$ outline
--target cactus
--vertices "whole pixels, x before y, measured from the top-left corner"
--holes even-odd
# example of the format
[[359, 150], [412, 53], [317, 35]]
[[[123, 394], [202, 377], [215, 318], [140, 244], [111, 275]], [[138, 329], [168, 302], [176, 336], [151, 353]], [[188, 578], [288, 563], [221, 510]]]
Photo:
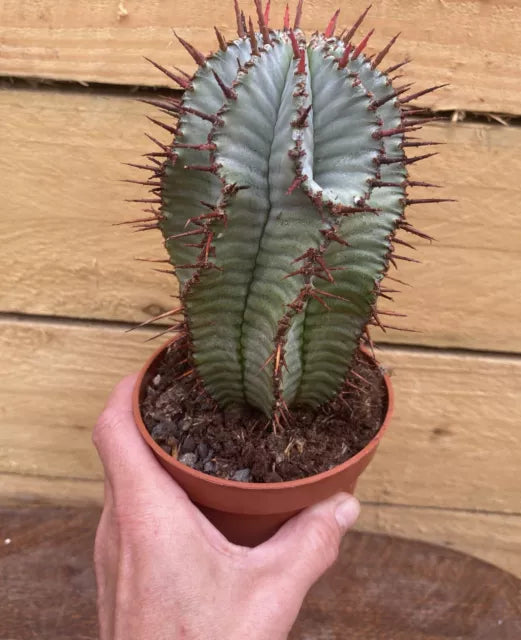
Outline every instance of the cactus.
[[292, 29], [287, 9], [282, 30], [269, 28], [269, 4], [264, 12], [260, 0], [255, 0], [259, 31], [244, 17], [235, 0], [238, 38], [229, 43], [216, 28], [219, 50], [207, 58], [179, 36], [179, 40], [199, 66], [193, 77], [155, 65], [184, 90], [182, 99], [147, 100], [173, 119], [171, 123], [152, 120], [175, 136], [173, 142], [150, 154], [152, 178], [145, 183], [152, 188], [152, 218], [138, 221], [140, 228], [159, 228], [180, 286], [180, 306], [161, 317], [182, 312], [185, 318], [173, 327], [189, 355], [185, 376], [192, 376], [220, 406], [249, 405], [258, 408], [279, 426], [293, 406], [319, 407], [343, 389], [353, 356], [362, 340], [369, 340], [369, 325], [386, 326], [376, 305], [379, 296], [388, 297], [391, 290], [381, 285], [390, 265], [402, 257], [394, 249], [398, 229], [427, 238], [404, 219], [405, 206], [419, 201], [408, 199], [406, 189], [414, 185], [408, 178], [407, 165], [433, 154], [406, 158], [404, 148], [427, 144], [406, 137], [423, 123], [409, 104], [413, 99], [438, 87], [407, 96], [408, 85], [394, 87], [391, 75], [406, 62], [381, 71], [379, 67], [396, 37], [379, 53], [369, 58], [364, 52], [372, 31], [357, 44], [352, 42], [367, 10], [348, 31], [335, 38], [338, 10], [323, 33], [315, 33], [307, 43], [301, 28], [302, 0], [298, 5]]

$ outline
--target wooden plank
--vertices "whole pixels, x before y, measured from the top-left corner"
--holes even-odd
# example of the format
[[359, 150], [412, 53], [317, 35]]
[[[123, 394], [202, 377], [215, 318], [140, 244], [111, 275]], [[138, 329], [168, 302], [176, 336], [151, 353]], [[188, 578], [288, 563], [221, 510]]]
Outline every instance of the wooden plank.
[[144, 336], [126, 337], [122, 330], [83, 326], [66, 326], [43, 324], [0, 322], [4, 368], [0, 377], [5, 384], [0, 404], [4, 413], [3, 427], [0, 433], [0, 471], [32, 476], [37, 475], [79, 480], [102, 479], [101, 467], [91, 442], [92, 427], [111, 389], [120, 378], [136, 369], [156, 346], [151, 343], [143, 343]]
[[411, 288], [398, 287], [403, 293], [395, 294], [395, 305], [384, 300], [378, 308], [395, 310], [407, 314], [407, 318], [386, 318], [390, 325], [414, 329], [420, 333], [406, 333], [392, 330], [385, 332], [375, 330], [372, 335], [378, 340], [387, 342], [445, 347], [512, 352], [521, 352], [521, 327], [519, 321], [519, 304], [517, 295], [510, 295], [518, 290], [521, 273], [521, 252], [506, 253], [485, 247], [468, 250], [461, 247], [442, 246], [439, 244], [421, 248], [416, 252], [400, 249], [400, 254], [423, 260], [421, 265], [405, 263], [399, 265], [399, 273], [389, 273], [409, 283]]
[[[28, 0], [4, 0], [0, 8], [2, 54], [0, 71], [3, 75], [124, 84], [159, 85], [164, 80], [142, 60], [146, 56], [193, 70], [192, 61], [182, 47], [173, 41], [171, 26], [205, 52], [217, 48], [212, 25], [217, 24], [229, 38], [234, 35], [234, 19], [231, 1], [223, 5], [215, 0], [167, 3], [157, 0], [125, 0], [120, 3], [108, 0], [70, 5], [66, 0], [45, 0], [36, 4]], [[409, 55], [415, 60], [408, 75], [421, 86], [450, 82], [451, 86], [422, 102], [436, 109], [461, 109], [519, 114], [518, 71], [521, 65], [521, 15], [518, 0], [506, 0], [500, 3], [475, 0], [439, 2], [432, 0], [411, 3], [406, 0], [385, 0], [372, 7], [371, 16], [359, 32], [360, 39], [371, 27], [377, 28], [369, 52], [378, 51], [397, 32], [403, 32], [400, 44], [395, 46], [388, 59], [393, 63]], [[323, 0], [306, 8], [303, 26], [310, 31], [324, 27], [339, 5], [342, 9], [340, 25], [351, 24], [367, 5], [366, 0]], [[273, 8], [274, 24], [280, 24], [285, 3], [279, 1]], [[242, 7], [252, 10], [251, 3], [242, 2]]]
[[0, 473], [0, 507], [13, 507], [34, 506], [44, 504], [50, 504], [62, 506], [100, 506], [103, 502], [103, 480], [99, 479], [91, 480], [77, 480], [68, 478], [22, 475], [15, 473]]
[[[138, 172], [118, 163], [140, 161], [140, 155], [150, 147], [142, 132], [153, 130], [143, 115], [151, 112], [147, 106], [122, 96], [32, 91], [0, 92], [0, 116], [4, 125], [3, 152], [0, 162], [0, 187], [6, 201], [0, 223], [0, 232], [5, 239], [0, 259], [0, 311], [139, 322], [171, 307], [176, 287], [173, 278], [156, 272], [149, 265], [132, 261], [134, 256], [165, 257], [158, 232], [132, 233], [126, 228], [109, 226], [114, 222], [141, 216], [140, 205], [125, 203], [124, 198], [144, 197], [138, 186], [119, 183], [118, 178], [138, 179]], [[414, 286], [396, 297], [396, 309], [410, 314], [406, 325], [422, 333], [387, 332], [386, 341], [518, 352], [521, 344], [521, 325], [518, 321], [517, 299], [505, 293], [517, 290], [521, 274], [521, 218], [516, 214], [521, 193], [518, 177], [521, 172], [521, 128], [473, 124], [426, 126], [424, 136], [447, 143], [441, 155], [414, 168], [413, 179], [431, 179], [446, 185], [442, 193], [460, 200], [444, 206], [426, 205], [411, 208], [411, 221], [438, 239], [431, 246], [424, 242], [417, 256], [424, 260], [424, 265], [400, 263], [398, 275]], [[417, 189], [419, 197], [430, 196], [426, 189]]]
[[396, 395], [395, 419], [373, 463], [359, 483], [360, 496], [366, 500], [404, 504], [443, 506], [519, 513], [521, 482], [515, 471], [521, 465], [521, 435], [518, 427], [521, 402], [519, 391], [521, 380], [521, 358], [515, 358], [469, 355], [459, 355], [429, 351], [390, 348], [382, 350], [379, 358], [391, 373]]
[[[376, 502], [447, 508], [472, 509], [514, 513], [519, 512], [519, 480], [515, 473], [521, 462], [521, 433], [518, 427], [521, 358], [499, 358], [442, 354], [393, 348], [382, 350], [381, 361], [392, 368], [396, 395], [396, 413], [394, 422], [374, 462], [360, 482], [359, 494], [362, 499]], [[81, 481], [102, 479], [102, 471], [90, 439], [91, 429], [112, 386], [125, 374], [138, 368], [155, 345], [141, 342], [148, 332], [125, 336], [120, 330], [108, 327], [26, 322], [22, 323], [2, 321], [0, 325], [1, 376], [0, 405], [4, 409], [0, 435], [0, 473]]]
[[417, 508], [413, 506], [400, 506], [363, 504], [360, 518], [356, 526], [357, 530], [383, 533], [443, 545], [482, 559], [521, 577], [521, 516], [460, 511]]
[[146, 198], [143, 188], [119, 182], [123, 179], [146, 179], [144, 173], [121, 165], [125, 162], [144, 163], [141, 155], [151, 147], [143, 132], [150, 131], [144, 114], [151, 114], [154, 110], [132, 99], [99, 95], [87, 96], [74, 93], [8, 92], [0, 93], [1, 117], [11, 112], [10, 123], [6, 123], [1, 168], [0, 184], [3, 194], [10, 194], [0, 223], [5, 249], [2, 259], [1, 310], [28, 313], [135, 321], [149, 317], [169, 308], [173, 301], [169, 296], [178, 290], [174, 279], [156, 272], [148, 265], [134, 261], [135, 256], [164, 257], [159, 233], [133, 233], [126, 227], [114, 227], [110, 225], [132, 218], [150, 217], [141, 211], [142, 205], [126, 203], [125, 198]]

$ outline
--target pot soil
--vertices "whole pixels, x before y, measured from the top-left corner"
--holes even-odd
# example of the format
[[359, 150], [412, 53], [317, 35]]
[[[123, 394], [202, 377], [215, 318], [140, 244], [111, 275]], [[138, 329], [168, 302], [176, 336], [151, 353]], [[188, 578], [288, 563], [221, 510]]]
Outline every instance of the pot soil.
[[291, 411], [283, 428], [274, 433], [265, 415], [253, 409], [230, 409], [222, 411], [203, 393], [198, 395], [189, 376], [181, 377], [186, 369], [185, 356], [168, 344], [159, 349], [140, 372], [134, 394], [134, 415], [140, 432], [161, 463], [208, 517], [232, 542], [252, 546], [266, 540], [288, 519], [303, 509], [339, 491], [353, 492], [358, 477], [370, 461], [390, 419], [393, 404], [390, 382], [370, 356], [361, 351], [356, 355], [352, 372], [342, 395], [317, 411], [300, 408]]

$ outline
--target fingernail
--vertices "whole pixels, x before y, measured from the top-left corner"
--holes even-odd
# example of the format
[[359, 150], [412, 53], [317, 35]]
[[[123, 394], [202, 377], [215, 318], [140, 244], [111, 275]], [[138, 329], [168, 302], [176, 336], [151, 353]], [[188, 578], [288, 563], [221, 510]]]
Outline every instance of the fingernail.
[[344, 533], [354, 524], [358, 517], [360, 510], [360, 505], [357, 499], [352, 496], [348, 496], [341, 501], [337, 506], [335, 512], [335, 518], [343, 533]]

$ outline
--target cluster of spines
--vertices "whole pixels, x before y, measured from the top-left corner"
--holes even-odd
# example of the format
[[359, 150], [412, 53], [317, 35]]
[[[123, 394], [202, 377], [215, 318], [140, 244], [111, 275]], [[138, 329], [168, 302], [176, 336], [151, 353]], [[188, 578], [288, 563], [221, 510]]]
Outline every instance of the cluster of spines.
[[[265, 364], [274, 361], [273, 373], [275, 388], [279, 390], [284, 363], [284, 341], [293, 316], [302, 311], [308, 298], [312, 298], [328, 309], [327, 297], [336, 297], [310, 284], [313, 277], [333, 282], [335, 267], [328, 267], [323, 258], [324, 251], [331, 242], [348, 245], [348, 239], [342, 238], [334, 223], [321, 231], [324, 239], [321, 245], [296, 258], [299, 268], [285, 277], [303, 275], [305, 283], [298, 296], [287, 305], [287, 311], [279, 322], [273, 353]], [[144, 211], [152, 216], [132, 221], [138, 231], [159, 228], [162, 219], [161, 206], [161, 182], [166, 164], [176, 162], [176, 148], [188, 148], [212, 153], [216, 146], [209, 140], [207, 144], [191, 145], [182, 143], [182, 132], [174, 125], [150, 117], [152, 122], [176, 137], [172, 145], [165, 145], [149, 136], [159, 149], [148, 154], [149, 165], [129, 165], [151, 172], [154, 177], [145, 181], [135, 181], [149, 188], [152, 197], [134, 201], [149, 205]], [[200, 242], [190, 242], [186, 245], [201, 249], [196, 262], [189, 264], [176, 264], [174, 269], [193, 269], [193, 275], [187, 279], [180, 297], [183, 302], [190, 290], [198, 281], [202, 270], [217, 268], [210, 258], [215, 254], [213, 225], [217, 222], [226, 226], [226, 200], [243, 187], [236, 185], [224, 185], [221, 200], [216, 204], [201, 202], [209, 211], [186, 221], [186, 227], [195, 227], [176, 235], [175, 239], [201, 237]], [[402, 113], [402, 125], [386, 131], [380, 128], [373, 136], [380, 138], [399, 136], [403, 138], [401, 149], [420, 147], [438, 143], [419, 141], [407, 136], [434, 118], [423, 118], [429, 111], [410, 107], [409, 103], [443, 85], [408, 94], [411, 84], [391, 89], [387, 96], [373, 101], [371, 107], [375, 110], [391, 99], [399, 102]], [[263, 44], [270, 44], [273, 33], [268, 27], [270, 5], [264, 11], [260, 0], [255, 0], [260, 35], [255, 34], [251, 17], [248, 21], [234, 0], [238, 37], [250, 41], [252, 56], [260, 56]], [[186, 105], [180, 99], [164, 98], [159, 100], [145, 100], [166, 114], [175, 118], [188, 113], [218, 126], [222, 123], [219, 113], [206, 113]], [[338, 61], [339, 68], [344, 68], [349, 60], [355, 59], [363, 53], [373, 32], [369, 32], [356, 46], [351, 41], [370, 8], [368, 8], [349, 30], [344, 30], [336, 40], [344, 43], [345, 49]], [[396, 237], [396, 232], [401, 230], [425, 239], [432, 239], [411, 225], [403, 215], [389, 237], [389, 250], [383, 277], [400, 282], [386, 273], [390, 265], [397, 266], [396, 260], [418, 261], [395, 252], [393, 244], [412, 245]], [[285, 12], [284, 29], [288, 34], [294, 49], [295, 59], [299, 60], [298, 73], [305, 73], [305, 60], [295, 32], [300, 28], [303, 0], [299, 0], [294, 25], [290, 28], [289, 7]], [[192, 78], [180, 69], [175, 73], [154, 62], [149, 61], [186, 92], [192, 91]], [[339, 217], [359, 212], [379, 213], [362, 199], [356, 207], [330, 207], [330, 213]], [[406, 179], [400, 183], [390, 183], [375, 177], [368, 188], [390, 186], [411, 187], [434, 187], [438, 185]], [[397, 158], [381, 155], [376, 161], [380, 164], [402, 163], [406, 166], [437, 154], [428, 153], [406, 158], [402, 156]], [[178, 339], [190, 353], [191, 344], [188, 323], [184, 320], [165, 330], [179, 332]], [[398, 329], [383, 322], [379, 315], [403, 316], [393, 312], [377, 311], [375, 303], [368, 325]], [[200, 67], [206, 65], [206, 57], [178, 35], [178, 40]], [[397, 38], [399, 33], [378, 53], [369, 59], [373, 70], [381, 63]], [[228, 87], [217, 74], [213, 72], [226, 100], [236, 100], [234, 85]], [[275, 424], [280, 424], [280, 418], [285, 416], [287, 408], [279, 392], [274, 413]], [[375, 285], [374, 296], [392, 300], [391, 294], [398, 290], [383, 287], [380, 279]], [[339, 12], [336, 11], [322, 35], [326, 39], [333, 39]], [[426, 203], [445, 202], [443, 198], [415, 199], [404, 197], [403, 206]], [[184, 167], [189, 170], [217, 173], [217, 165], [210, 163]], [[305, 127], [309, 109], [302, 108], [292, 125], [296, 128]], [[181, 305], [148, 321], [144, 324], [182, 313], [186, 309]], [[217, 42], [221, 51], [226, 51], [230, 45], [216, 27]], [[301, 186], [306, 177], [297, 173], [294, 181], [288, 188], [288, 193]], [[192, 375], [196, 384], [203, 386], [190, 359], [186, 375]], [[290, 153], [297, 166], [302, 155], [298, 142]], [[386, 69], [383, 73], [388, 76], [407, 64], [407, 60]], [[366, 325], [362, 337], [372, 346], [369, 329]], [[238, 73], [247, 73], [247, 66], [238, 61]], [[175, 237], [171, 236], [165, 239], [165, 243]]]

